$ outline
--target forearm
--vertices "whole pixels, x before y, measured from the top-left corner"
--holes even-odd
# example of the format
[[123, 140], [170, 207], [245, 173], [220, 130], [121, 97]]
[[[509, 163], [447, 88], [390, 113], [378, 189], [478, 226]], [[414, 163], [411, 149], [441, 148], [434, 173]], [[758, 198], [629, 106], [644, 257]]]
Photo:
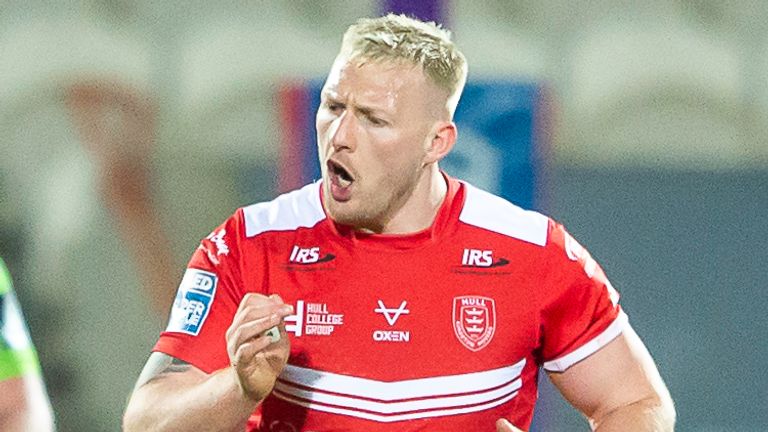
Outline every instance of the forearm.
[[624, 406], [607, 413], [598, 420], [590, 422], [594, 431], [599, 432], [630, 431], [647, 432], [665, 432], [674, 430], [675, 416], [675, 411], [671, 399], [664, 399], [654, 398], [639, 401], [630, 405]]
[[171, 374], [158, 377], [135, 390], [129, 402], [124, 419], [124, 430], [128, 432], [133, 431], [175, 431], [179, 430], [212, 431], [243, 431], [248, 418], [258, 403], [243, 396], [234, 373], [230, 367], [208, 376], [199, 382], [190, 383]]

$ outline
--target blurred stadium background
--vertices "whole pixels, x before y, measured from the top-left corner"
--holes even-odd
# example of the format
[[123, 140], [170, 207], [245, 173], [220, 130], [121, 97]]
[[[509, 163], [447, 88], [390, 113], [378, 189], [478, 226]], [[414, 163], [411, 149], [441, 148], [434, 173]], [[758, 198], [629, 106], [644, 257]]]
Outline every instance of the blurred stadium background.
[[[712, 0], [582, 1], [455, 0], [431, 3], [444, 7], [438, 15], [453, 31], [470, 64], [470, 82], [493, 80], [546, 88], [544, 122], [537, 125], [544, 148], [536, 164], [535, 207], [562, 221], [601, 263], [619, 291], [634, 326], [647, 343], [678, 405], [678, 431], [759, 431], [768, 423], [768, 317], [768, 271], [768, 2], [749, 0], [722, 2]], [[238, 206], [272, 197], [280, 186], [281, 146], [285, 141], [284, 85], [322, 78], [330, 67], [345, 27], [359, 17], [379, 14], [388, 2], [370, 0], [237, 2], [93, 0], [66, 2], [0, 0], [0, 253], [8, 262], [38, 350], [61, 431], [117, 431], [124, 403], [164, 321], [141, 290], [142, 276], [99, 195], [94, 157], [80, 143], [65, 104], [66, 89], [77, 81], [119, 82], [153, 98], [157, 109], [156, 138], [150, 154], [156, 213], [168, 239], [175, 279], [199, 241]], [[538, 431], [588, 430], [586, 423], [545, 385], [537, 417]], [[139, 252], [152, 256], [152, 246]]]

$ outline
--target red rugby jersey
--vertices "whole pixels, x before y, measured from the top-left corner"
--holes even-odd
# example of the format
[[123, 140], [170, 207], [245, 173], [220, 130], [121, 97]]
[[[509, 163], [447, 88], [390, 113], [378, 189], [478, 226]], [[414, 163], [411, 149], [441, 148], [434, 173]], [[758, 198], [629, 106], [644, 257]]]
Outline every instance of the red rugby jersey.
[[254, 431], [442, 431], [493, 430], [496, 419], [503, 417], [525, 430], [529, 427], [536, 398], [538, 369], [562, 371], [593, 353], [620, 334], [628, 320], [618, 305], [618, 295], [590, 255], [558, 224], [538, 213], [524, 210], [494, 195], [449, 177], [449, 191], [431, 227], [415, 234], [397, 235], [362, 234], [336, 224], [327, 217], [321, 203], [320, 183], [314, 183], [270, 201], [242, 208], [204, 240], [192, 258], [178, 292], [169, 324], [153, 349], [181, 359], [209, 373], [229, 366], [224, 335], [245, 293], [278, 294], [297, 311], [286, 321], [291, 344], [290, 358], [273, 391], [252, 416], [248, 429]]

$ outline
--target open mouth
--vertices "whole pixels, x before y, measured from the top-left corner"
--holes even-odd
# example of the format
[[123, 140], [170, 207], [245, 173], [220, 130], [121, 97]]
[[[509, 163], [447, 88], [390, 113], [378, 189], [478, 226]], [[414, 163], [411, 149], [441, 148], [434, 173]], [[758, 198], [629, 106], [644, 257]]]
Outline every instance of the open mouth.
[[330, 176], [331, 182], [335, 185], [341, 188], [347, 188], [352, 184], [354, 180], [352, 176], [347, 169], [335, 161], [330, 160], [327, 162], [328, 170]]

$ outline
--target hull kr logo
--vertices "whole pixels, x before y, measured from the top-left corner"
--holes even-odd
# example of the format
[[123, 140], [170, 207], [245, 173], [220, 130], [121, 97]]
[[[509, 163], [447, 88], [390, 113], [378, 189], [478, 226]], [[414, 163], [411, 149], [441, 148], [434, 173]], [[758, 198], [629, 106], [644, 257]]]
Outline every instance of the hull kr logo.
[[476, 352], [486, 347], [490, 342], [494, 336], [496, 325], [496, 318], [495, 301], [491, 298], [479, 296], [462, 296], [453, 298], [453, 326], [455, 334], [460, 343], [470, 350]]
[[320, 247], [303, 248], [297, 245], [295, 245], [292, 250], [286, 268], [290, 270], [296, 270], [311, 271], [325, 269], [329, 269], [329, 266], [318, 266], [318, 264], [328, 263], [334, 260], [336, 256], [330, 253], [321, 256]]

